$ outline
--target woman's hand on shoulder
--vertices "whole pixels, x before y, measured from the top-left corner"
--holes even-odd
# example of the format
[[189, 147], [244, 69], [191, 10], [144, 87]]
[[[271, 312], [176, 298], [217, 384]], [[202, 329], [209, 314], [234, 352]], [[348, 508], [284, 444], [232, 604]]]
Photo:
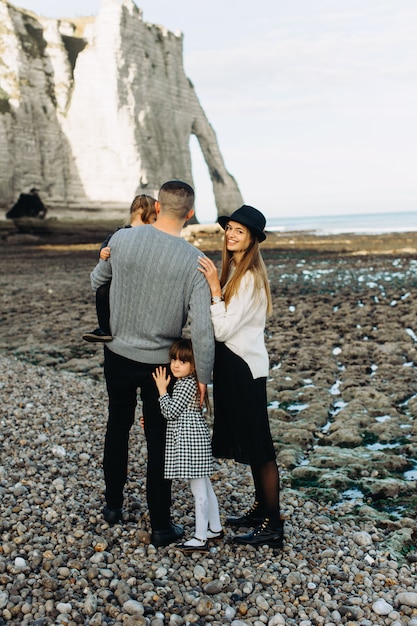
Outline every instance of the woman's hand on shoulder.
[[220, 283], [218, 275], [217, 267], [212, 260], [205, 256], [203, 257], [199, 257], [199, 265], [198, 269], [205, 277], [209, 285], [211, 292], [211, 296], [220, 296], [222, 295]]

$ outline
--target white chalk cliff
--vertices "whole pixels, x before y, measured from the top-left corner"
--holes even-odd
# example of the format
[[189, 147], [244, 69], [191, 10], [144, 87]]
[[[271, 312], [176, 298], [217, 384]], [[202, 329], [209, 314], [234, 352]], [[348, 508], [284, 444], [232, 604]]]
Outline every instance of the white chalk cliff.
[[126, 209], [136, 193], [156, 194], [162, 182], [172, 179], [182, 179], [193, 185], [189, 142], [191, 134], [197, 136], [212, 182], [218, 213], [230, 213], [243, 202], [236, 181], [226, 170], [213, 129], [209, 123], [183, 67], [182, 35], [173, 34], [161, 26], [143, 22], [141, 10], [130, 0], [103, 0], [97, 17], [59, 20], [44, 18], [15, 7], [6, 0], [0, 0], [0, 207], [7, 210], [22, 192], [36, 186], [45, 205], [59, 213], [69, 210], [75, 215], [86, 209], [96, 217], [118, 208]]

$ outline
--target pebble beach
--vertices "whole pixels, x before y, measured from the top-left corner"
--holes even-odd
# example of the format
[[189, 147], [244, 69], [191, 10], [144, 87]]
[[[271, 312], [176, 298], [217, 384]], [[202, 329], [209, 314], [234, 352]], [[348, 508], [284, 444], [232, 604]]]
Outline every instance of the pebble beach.
[[[378, 237], [319, 237], [294, 233], [270, 237], [264, 253], [274, 299], [274, 312], [268, 323], [267, 340], [271, 366], [268, 387], [271, 424], [282, 480], [282, 513], [285, 519], [284, 549], [242, 547], [231, 543], [233, 531], [225, 527], [225, 541], [212, 544], [208, 553], [183, 554], [175, 545], [157, 549], [151, 544], [145, 493], [146, 444], [138, 419], [131, 433], [129, 480], [126, 487], [123, 523], [111, 527], [102, 520], [103, 484], [101, 461], [108, 403], [102, 371], [102, 348], [81, 341], [81, 334], [95, 325], [94, 297], [88, 278], [97, 258], [97, 243], [7, 239], [2, 247], [2, 331], [0, 341], [0, 396], [2, 401], [0, 439], [0, 624], [117, 626], [206, 624], [311, 626], [323, 624], [417, 626], [417, 537], [416, 500], [417, 430], [414, 419], [417, 413], [417, 310], [415, 305], [417, 233]], [[213, 481], [223, 519], [252, 505], [251, 478], [246, 466], [216, 459]], [[185, 526], [187, 537], [193, 533], [192, 496], [186, 483], [174, 482], [172, 518]], [[186, 236], [214, 259], [220, 260], [219, 240], [212, 232], [193, 231]]]

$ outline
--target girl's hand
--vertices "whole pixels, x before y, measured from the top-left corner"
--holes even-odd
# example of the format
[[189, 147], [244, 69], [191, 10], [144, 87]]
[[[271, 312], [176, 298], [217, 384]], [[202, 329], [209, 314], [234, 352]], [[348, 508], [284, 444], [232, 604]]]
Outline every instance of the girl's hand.
[[202, 272], [206, 279], [209, 285], [211, 292], [211, 296], [220, 296], [222, 295], [220, 283], [218, 275], [217, 268], [213, 261], [207, 257], [199, 257], [199, 265], [198, 269]]
[[105, 260], [106, 260], [109, 258], [111, 253], [110, 248], [111, 247], [107, 246], [103, 248], [102, 248], [99, 253], [100, 259]]
[[160, 396], [164, 395], [167, 391], [169, 383], [171, 379], [170, 375], [166, 376], [166, 368], [161, 366], [160, 366], [151, 374], [154, 379]]

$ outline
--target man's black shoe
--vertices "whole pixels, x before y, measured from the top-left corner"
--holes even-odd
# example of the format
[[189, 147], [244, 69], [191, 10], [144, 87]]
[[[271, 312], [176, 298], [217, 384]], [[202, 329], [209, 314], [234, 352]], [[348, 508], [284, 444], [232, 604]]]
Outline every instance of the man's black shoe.
[[156, 530], [152, 532], [151, 537], [151, 543], [156, 547], [163, 547], [176, 542], [183, 537], [184, 533], [184, 529], [181, 525], [170, 522], [169, 528], [165, 530]]
[[103, 516], [105, 520], [109, 525], [113, 525], [119, 522], [122, 518], [122, 510], [121, 508], [117, 509], [111, 509], [107, 506], [106, 505], [103, 509]]
[[262, 510], [259, 503], [255, 501], [251, 508], [240, 516], [238, 517], [231, 517], [227, 518], [225, 524], [236, 528], [243, 527], [255, 527], [262, 523], [263, 519], [264, 521], [265, 514]]
[[284, 530], [284, 522], [281, 518], [277, 524], [271, 524], [270, 518], [265, 518], [262, 523], [254, 530], [246, 534], [233, 537], [233, 542], [236, 543], [246, 545], [251, 545], [255, 547], [266, 545], [275, 548], [283, 548]]
[[82, 338], [86, 341], [91, 342], [97, 342], [101, 343], [105, 342], [109, 342], [113, 340], [112, 334], [107, 333], [100, 328], [96, 328], [94, 331], [90, 332], [84, 334]]

